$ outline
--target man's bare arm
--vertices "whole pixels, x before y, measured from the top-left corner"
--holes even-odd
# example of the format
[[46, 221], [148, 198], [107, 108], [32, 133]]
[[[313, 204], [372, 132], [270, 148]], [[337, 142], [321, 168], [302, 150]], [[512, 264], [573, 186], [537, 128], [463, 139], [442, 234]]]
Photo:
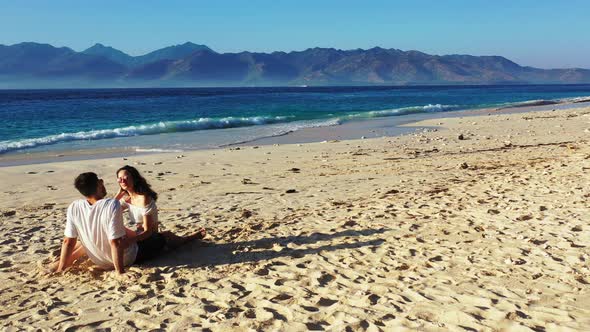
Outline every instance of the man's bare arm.
[[121, 236], [121, 238], [110, 240], [111, 252], [112, 257], [115, 270], [120, 274], [124, 274], [124, 248], [126, 244], [125, 238]]
[[74, 238], [65, 237], [62, 244], [61, 252], [60, 257], [60, 261], [56, 272], [60, 272], [64, 270], [69, 267], [72, 263], [72, 255], [78, 239]]

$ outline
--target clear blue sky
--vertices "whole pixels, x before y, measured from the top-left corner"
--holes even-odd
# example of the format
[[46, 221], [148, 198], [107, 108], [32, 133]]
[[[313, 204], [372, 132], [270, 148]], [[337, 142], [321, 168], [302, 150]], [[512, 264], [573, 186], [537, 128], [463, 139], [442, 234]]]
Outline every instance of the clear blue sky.
[[261, 52], [301, 50], [311, 47], [332, 47], [341, 49], [368, 48], [376, 46], [406, 50], [417, 50], [432, 54], [502, 55], [520, 64], [545, 68], [590, 67], [590, 0], [553, 1], [549, 0], [532, 0], [461, 1], [457, 0], [419, 1], [362, 1], [302, 0], [286, 1], [246, 0], [240, 1], [218, 0], [119, 1], [43, 0], [35, 1], [3, 0], [0, 5], [0, 44], [12, 44], [27, 41], [50, 43], [55, 46], [67, 46], [80, 51], [98, 42], [111, 46], [133, 55], [140, 55], [159, 48], [188, 41], [206, 45], [219, 52], [257, 51]]

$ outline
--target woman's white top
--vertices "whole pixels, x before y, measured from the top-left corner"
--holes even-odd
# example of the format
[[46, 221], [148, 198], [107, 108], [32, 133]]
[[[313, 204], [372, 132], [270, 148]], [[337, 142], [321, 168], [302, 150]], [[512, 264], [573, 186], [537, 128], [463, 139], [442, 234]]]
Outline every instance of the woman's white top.
[[151, 214], [156, 225], [158, 224], [158, 212], [157, 205], [153, 199], [149, 204], [144, 207], [141, 207], [128, 203], [122, 199], [121, 199], [120, 203], [122, 208], [127, 208], [131, 226], [135, 225], [138, 227], [143, 227], [143, 217]]

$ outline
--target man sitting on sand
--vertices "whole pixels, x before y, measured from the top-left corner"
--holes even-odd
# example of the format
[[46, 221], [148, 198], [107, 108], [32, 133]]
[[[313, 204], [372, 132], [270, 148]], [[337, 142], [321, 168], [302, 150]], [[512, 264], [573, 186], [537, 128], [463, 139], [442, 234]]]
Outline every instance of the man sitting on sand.
[[[115, 269], [119, 275], [123, 275], [125, 266], [143, 262], [155, 257], [163, 252], [165, 248], [174, 249], [190, 241], [203, 238], [206, 234], [205, 228], [201, 228], [194, 234], [187, 236], [178, 236], [169, 231], [159, 233], [152, 231], [145, 234], [143, 232], [137, 233], [126, 228], [123, 223], [122, 209], [120, 201], [106, 197], [107, 192], [102, 180], [94, 172], [80, 174], [75, 180], [74, 185], [85, 198], [74, 201], [68, 208], [66, 224], [60, 258], [56, 268], [49, 267], [49, 270], [63, 271], [84, 255], [88, 256], [95, 264], [104, 269]], [[125, 174], [124, 186], [127, 193], [139, 195], [131, 182], [127, 181], [131, 178], [131, 174]], [[149, 222], [152, 214], [144, 219]], [[134, 178], [141, 178], [138, 172]], [[129, 165], [124, 170], [133, 169]], [[157, 211], [153, 209], [152, 213], [157, 215]], [[152, 240], [157, 236], [157, 241]]]
[[[107, 193], [103, 181], [95, 173], [90, 172], [80, 174], [75, 180], [74, 185], [85, 198], [74, 201], [67, 210], [67, 218], [59, 264], [56, 271], [60, 272], [71, 266], [74, 261], [86, 255], [98, 266], [105, 269], [114, 269], [120, 274], [124, 274], [124, 266], [132, 265], [138, 254], [138, 246], [133, 238], [126, 238], [126, 229], [123, 223], [123, 216], [119, 201], [105, 197]], [[76, 244], [79, 238], [81, 245]]]

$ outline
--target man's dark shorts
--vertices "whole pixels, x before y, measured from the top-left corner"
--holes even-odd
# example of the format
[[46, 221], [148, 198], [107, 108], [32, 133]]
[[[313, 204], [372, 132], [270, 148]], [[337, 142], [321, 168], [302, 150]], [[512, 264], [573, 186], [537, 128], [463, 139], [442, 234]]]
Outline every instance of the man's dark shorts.
[[146, 261], [151, 259], [162, 253], [166, 245], [166, 241], [163, 235], [159, 233], [154, 233], [148, 238], [142, 241], [137, 242], [138, 248], [137, 255], [134, 264], [139, 264]]

